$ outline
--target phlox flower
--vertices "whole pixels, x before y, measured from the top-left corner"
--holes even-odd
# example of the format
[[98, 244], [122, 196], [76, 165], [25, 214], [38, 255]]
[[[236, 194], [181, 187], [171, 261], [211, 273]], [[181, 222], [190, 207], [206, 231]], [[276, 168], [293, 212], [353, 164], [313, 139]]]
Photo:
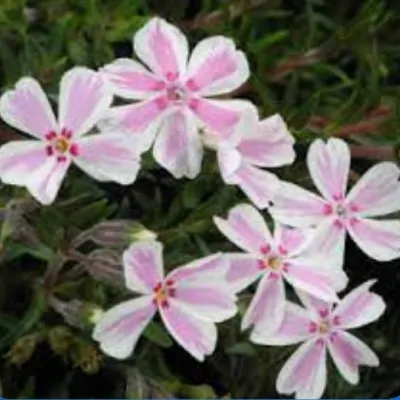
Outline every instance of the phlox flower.
[[43, 204], [49, 204], [53, 202], [69, 167], [73, 163], [95, 179], [102, 181], [113, 181], [123, 184], [130, 184], [135, 180], [140, 164], [138, 153], [125, 143], [126, 137], [116, 134], [97, 134], [84, 137], [104, 115], [112, 101], [112, 94], [102, 76], [88, 68], [76, 67], [64, 74], [61, 80], [57, 122], [45, 94], [37, 81], [29, 77], [24, 77], [17, 82], [15, 89], [5, 92], [0, 100], [0, 116], [10, 125], [39, 140], [23, 140], [10, 142], [0, 147], [0, 178], [4, 183], [26, 187], [35, 198]]
[[387, 162], [382, 162], [372, 167], [366, 172], [346, 195], [351, 157], [349, 148], [344, 140], [332, 138], [325, 142], [320, 139], [315, 140], [310, 147], [307, 156], [307, 161], [309, 172], [314, 183], [322, 197], [289, 182], [282, 183], [281, 188], [273, 200], [273, 205], [270, 210], [274, 217], [283, 223], [298, 227], [316, 226], [317, 230], [315, 234], [315, 246], [330, 257], [336, 257], [339, 264], [343, 266], [345, 237], [347, 232], [361, 249], [371, 258], [381, 261], [387, 261], [400, 257], [400, 221], [374, 219], [400, 210], [400, 169], [395, 163]]
[[254, 205], [261, 209], [268, 207], [275, 194], [280, 187], [280, 181], [275, 174], [262, 169], [263, 167], [274, 168], [292, 164], [295, 158], [294, 145], [294, 140], [281, 116], [277, 114], [260, 121], [255, 107], [248, 107], [243, 113], [240, 122], [236, 125], [234, 136], [228, 141], [223, 141], [219, 135], [205, 132], [203, 138], [205, 145], [216, 150], [220, 172], [225, 184], [236, 185], [244, 192]]
[[326, 360], [328, 352], [331, 356], [336, 367], [344, 379], [355, 386], [359, 381], [359, 366], [363, 365], [375, 367], [379, 365], [379, 359], [371, 349], [347, 330], [357, 328], [368, 324], [378, 319], [384, 312], [386, 306], [381, 297], [369, 291], [376, 280], [370, 280], [354, 289], [336, 304], [327, 303], [299, 291], [299, 296], [306, 308], [290, 302], [286, 303], [284, 320], [277, 332], [271, 336], [265, 335], [260, 331], [252, 337], [252, 341], [259, 344], [279, 346], [288, 345], [304, 342], [290, 357], [281, 370], [277, 378], [276, 386], [278, 393], [289, 394], [295, 393], [295, 399], [316, 399], [321, 397], [325, 389], [327, 379]]
[[270, 333], [279, 328], [284, 316], [285, 302], [285, 281], [295, 287], [328, 301], [333, 301], [337, 299], [336, 290], [341, 289], [346, 285], [347, 279], [341, 270], [327, 267], [327, 261], [316, 254], [307, 252], [307, 244], [310, 240], [311, 233], [297, 229], [291, 229], [276, 223], [274, 235], [271, 234], [261, 214], [252, 206], [244, 204], [231, 209], [226, 220], [219, 217], [214, 217], [214, 221], [220, 231], [231, 241], [246, 253], [224, 253], [231, 264], [226, 278], [228, 283], [234, 291], [238, 292], [259, 279], [256, 292], [242, 320], [242, 329], [246, 329], [253, 325], [255, 330], [260, 330], [266, 333]]
[[161, 243], [154, 241], [143, 241], [132, 244], [123, 254], [123, 263], [126, 287], [131, 291], [140, 293], [139, 297], [122, 303], [105, 312], [96, 325], [93, 334], [93, 338], [100, 343], [101, 349], [107, 354], [118, 359], [125, 359], [132, 353], [141, 334], [158, 310], [165, 326], [178, 344], [199, 361], [203, 361], [206, 355], [212, 354], [215, 348], [217, 340], [217, 331], [215, 323], [226, 320], [236, 314], [235, 296], [226, 284], [225, 277], [228, 266], [227, 260], [219, 254], [212, 255], [175, 269], [164, 277], [163, 270], [162, 253], [163, 247]]
[[232, 135], [233, 129], [240, 119], [242, 110], [249, 102], [238, 100], [212, 100], [207, 97], [227, 94], [242, 85], [249, 78], [249, 67], [244, 53], [237, 50], [232, 39], [217, 35], [198, 42], [189, 59], [189, 45], [186, 37], [178, 28], [159, 18], [153, 18], [134, 35], [133, 44], [135, 53], [145, 66], [134, 60], [125, 58], [118, 59], [102, 68], [102, 72], [109, 80], [116, 95], [126, 99], [140, 101], [133, 104], [114, 107], [102, 124], [109, 126], [117, 126], [140, 139], [144, 149], [148, 149], [155, 140], [153, 151], [154, 159], [176, 178], [186, 177], [193, 178], [200, 172], [203, 150], [198, 130], [207, 127], [227, 140]]

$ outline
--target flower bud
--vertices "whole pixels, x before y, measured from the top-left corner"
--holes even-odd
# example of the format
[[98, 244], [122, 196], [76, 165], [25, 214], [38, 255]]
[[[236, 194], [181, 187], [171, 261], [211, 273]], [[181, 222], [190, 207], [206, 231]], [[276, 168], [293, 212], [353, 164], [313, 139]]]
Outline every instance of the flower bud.
[[24, 336], [17, 340], [11, 348], [8, 354], [8, 358], [10, 363], [16, 365], [21, 365], [28, 361], [32, 356], [35, 350], [38, 339], [38, 334], [30, 334], [25, 336]]
[[123, 285], [124, 281], [123, 270], [121, 262], [121, 257], [118, 253], [108, 249], [97, 249], [89, 254], [84, 264], [86, 269], [92, 277], [114, 285]]
[[72, 343], [73, 337], [72, 333], [67, 327], [61, 326], [57, 326], [50, 329], [48, 333], [48, 342], [52, 350], [58, 355], [63, 356], [67, 356], [68, 351]]

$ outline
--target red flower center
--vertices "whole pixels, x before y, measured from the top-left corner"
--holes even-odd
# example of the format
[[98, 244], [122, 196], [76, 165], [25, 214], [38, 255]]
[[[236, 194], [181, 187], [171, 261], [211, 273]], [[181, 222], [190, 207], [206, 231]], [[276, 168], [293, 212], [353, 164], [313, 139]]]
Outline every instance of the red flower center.
[[174, 281], [169, 279], [164, 282], [159, 282], [153, 289], [153, 303], [163, 308], [168, 308], [169, 306], [169, 301], [168, 303], [169, 298], [175, 297], [176, 291], [174, 287]]

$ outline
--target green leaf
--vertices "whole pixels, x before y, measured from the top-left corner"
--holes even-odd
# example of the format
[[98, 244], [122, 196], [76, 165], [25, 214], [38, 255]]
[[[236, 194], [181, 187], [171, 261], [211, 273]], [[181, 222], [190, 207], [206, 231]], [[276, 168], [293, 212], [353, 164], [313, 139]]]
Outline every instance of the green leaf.
[[165, 330], [164, 326], [154, 321], [151, 321], [144, 331], [143, 335], [149, 340], [163, 348], [168, 348], [172, 346], [173, 342], [170, 336], [166, 330]]

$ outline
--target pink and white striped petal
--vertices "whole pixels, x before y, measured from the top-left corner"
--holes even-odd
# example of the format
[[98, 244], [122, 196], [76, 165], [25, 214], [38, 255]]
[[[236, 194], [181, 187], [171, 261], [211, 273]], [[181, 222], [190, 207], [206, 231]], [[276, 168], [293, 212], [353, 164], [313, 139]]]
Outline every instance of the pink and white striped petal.
[[311, 145], [308, 152], [307, 159], [308, 168], [315, 185], [324, 197], [331, 200], [340, 200], [345, 198], [351, 159], [349, 147], [342, 139], [330, 138], [326, 143], [320, 139], [315, 140]]
[[104, 78], [101, 74], [87, 68], [81, 67], [74, 67], [63, 75], [60, 85], [59, 108], [59, 125], [61, 129], [65, 128], [72, 132], [73, 137], [81, 136], [86, 133], [98, 123], [105, 114], [112, 102], [112, 94], [110, 89]]
[[200, 173], [203, 154], [203, 147], [199, 136], [196, 122], [194, 117], [186, 111], [182, 110], [177, 110], [164, 118], [162, 122], [154, 145], [153, 152], [154, 157], [157, 162], [166, 169], [177, 179], [184, 177], [193, 179]]
[[400, 169], [395, 163], [387, 162], [382, 162], [369, 169], [359, 180], [351, 190], [347, 197], [347, 203], [351, 204], [358, 210], [357, 214], [364, 217], [369, 217], [387, 215], [400, 209]]
[[277, 378], [276, 387], [278, 392], [284, 394], [290, 394], [295, 393], [295, 399], [320, 399], [326, 387], [327, 374], [326, 365], [326, 346], [317, 340], [309, 340], [302, 345], [295, 351], [282, 368]]
[[368, 366], [375, 367], [379, 366], [379, 360], [375, 353], [364, 343], [352, 334], [342, 331], [337, 331], [332, 339], [332, 340], [328, 342], [328, 350], [337, 368], [342, 376], [351, 384], [355, 385], [359, 383], [359, 366], [363, 365]]
[[332, 278], [327, 269], [319, 268], [312, 264], [306, 259], [293, 259], [286, 266], [287, 270], [283, 272], [285, 278], [292, 286], [328, 302], [334, 302], [338, 300], [335, 289], [334, 275]]
[[360, 248], [364, 252], [370, 257], [379, 261], [390, 261], [400, 257], [400, 221], [396, 220], [375, 220], [364, 218], [359, 218], [349, 224], [348, 231], [352, 238]]
[[235, 137], [238, 133], [236, 127], [240, 122], [242, 117], [242, 113], [249, 108], [249, 104], [247, 101], [239, 100], [212, 100], [195, 97], [189, 100], [188, 106], [196, 116], [199, 121], [199, 126], [206, 131], [209, 130], [216, 135], [223, 141], [227, 141]]
[[147, 99], [153, 97], [161, 90], [165, 88], [165, 82], [149, 71], [136, 61], [126, 58], [120, 58], [115, 60], [101, 69], [101, 72], [110, 83], [112, 90], [114, 94], [123, 98], [137, 100]]
[[236, 173], [242, 164], [242, 156], [236, 148], [223, 145], [219, 145], [217, 148], [217, 158], [220, 172], [221, 176], [225, 183], [230, 184], [235, 184], [237, 180]]
[[15, 141], [4, 144], [0, 149], [0, 178], [4, 183], [14, 185], [25, 186], [31, 177], [32, 173], [43, 165], [48, 157], [46, 153], [45, 144], [40, 141], [27, 141]]
[[326, 218], [326, 208], [324, 200], [315, 194], [296, 185], [286, 181], [281, 183], [281, 187], [274, 197], [270, 211], [275, 219], [282, 223], [296, 227], [307, 227], [318, 224]]
[[0, 116], [6, 123], [34, 137], [44, 140], [47, 133], [57, 130], [57, 124], [52, 110], [48, 100], [39, 83], [34, 79], [30, 77], [24, 77], [16, 83], [15, 89], [7, 91], [0, 97]]
[[73, 158], [73, 162], [80, 168], [95, 179], [102, 181], [113, 181], [123, 185], [132, 184], [136, 178], [140, 168], [140, 158], [125, 135], [111, 134], [103, 133], [85, 137], [77, 141], [78, 155]]
[[284, 165], [288, 165], [293, 163], [295, 159], [294, 144], [294, 139], [289, 131], [285, 122], [278, 113], [257, 123], [254, 130], [249, 130], [249, 133], [245, 135], [238, 145], [238, 149], [246, 161], [254, 165], [265, 167], [279, 167]]
[[202, 96], [212, 96], [219, 95], [230, 92], [241, 86], [249, 78], [249, 66], [246, 57], [242, 51], [237, 51], [234, 41], [222, 36], [215, 36], [203, 40], [197, 44], [190, 57], [186, 79], [189, 86]]
[[248, 204], [241, 204], [236, 206], [229, 211], [227, 219], [223, 219], [219, 217], [214, 217], [214, 222], [219, 230], [231, 241], [243, 250], [251, 253], [260, 255], [264, 253], [268, 253], [272, 245], [272, 239], [271, 234], [262, 216], [256, 208]]
[[54, 202], [69, 167], [71, 163], [71, 159], [67, 158], [63, 159], [63, 161], [58, 161], [56, 157], [47, 157], [47, 160], [38, 168], [32, 174], [26, 184], [26, 187], [32, 195], [34, 197], [43, 205], [48, 205]]
[[236, 297], [228, 286], [222, 282], [209, 281], [209, 283], [199, 284], [180, 284], [175, 290], [175, 294], [174, 299], [192, 315], [209, 322], [221, 322], [231, 318], [237, 313], [237, 308], [235, 304]]
[[189, 49], [187, 39], [181, 31], [173, 25], [160, 18], [155, 17], [148, 22], [134, 35], [134, 49], [137, 55], [157, 76], [162, 77], [168, 80], [174, 80], [182, 76], [186, 71]]
[[270, 202], [275, 198], [276, 193], [278, 193], [281, 187], [281, 182], [275, 174], [269, 172], [253, 166], [243, 161], [241, 165], [235, 173], [235, 183], [246, 195], [257, 208], [264, 209], [270, 206]]
[[343, 298], [334, 310], [333, 315], [338, 318], [338, 326], [343, 329], [352, 329], [366, 325], [376, 320], [384, 313], [386, 307], [382, 298], [378, 295], [370, 291], [371, 286], [375, 284], [376, 280], [369, 280], [353, 290]]
[[205, 356], [212, 354], [215, 349], [217, 341], [217, 330], [215, 324], [196, 317], [190, 310], [188, 310], [177, 301], [173, 299], [169, 299], [169, 307], [164, 308], [160, 308], [160, 313], [163, 321], [166, 327], [178, 344], [182, 347], [197, 360], [201, 362], [205, 360]]
[[97, 323], [92, 334], [93, 339], [100, 343], [100, 347], [104, 353], [112, 357], [120, 360], [128, 358], [133, 352], [137, 342], [141, 334], [156, 312], [156, 308], [152, 302], [152, 296], [144, 296], [124, 302], [110, 309], [103, 314]]
[[206, 284], [210, 282], [220, 282], [222, 286], [226, 286], [225, 278], [229, 267], [229, 263], [226, 257], [223, 253], [217, 253], [196, 260], [175, 269], [169, 273], [166, 279], [174, 281], [178, 287], [195, 284], [200, 285]]
[[129, 248], [123, 252], [123, 263], [125, 279], [127, 288], [135, 292], [146, 294], [152, 293], [155, 286], [164, 279], [162, 252], [163, 254], [163, 246], [160, 242], [150, 240], [148, 241], [142, 241], [131, 244]]
[[266, 335], [272, 335], [278, 330], [284, 318], [285, 304], [286, 299], [285, 295], [284, 282], [282, 278], [271, 273], [272, 274], [266, 274], [259, 284], [255, 294], [242, 320], [241, 329], [244, 330], [253, 326], [255, 330], [263, 332]]
[[263, 272], [259, 269], [259, 256], [242, 253], [225, 253], [225, 256], [229, 262], [229, 269], [226, 278], [227, 283], [235, 293], [238, 293], [257, 280]]
[[309, 327], [313, 320], [305, 309], [296, 304], [287, 301], [285, 305], [285, 311], [282, 323], [277, 331], [271, 335], [267, 335], [261, 330], [254, 330], [250, 338], [251, 341], [257, 344], [277, 346], [283, 346], [295, 344], [302, 342], [311, 338], [314, 334], [310, 332]]
[[301, 302], [305, 307], [309, 316], [312, 320], [317, 321], [321, 318], [321, 315], [326, 316], [330, 315], [334, 305], [332, 302], [328, 302], [314, 296], [297, 288], [295, 291]]
[[290, 226], [281, 224], [276, 222], [274, 232], [274, 239], [275, 247], [284, 250], [285, 253], [289, 255], [293, 255], [297, 254], [302, 251], [303, 248], [308, 245], [308, 244], [313, 237], [314, 230], [312, 229], [302, 228], [304, 229], [290, 227]]
[[158, 97], [138, 103], [114, 107], [109, 110], [99, 124], [101, 130], [108, 131], [113, 131], [119, 132], [136, 139], [134, 140], [141, 152], [147, 151], [153, 143], [163, 117], [169, 112], [162, 97]]

